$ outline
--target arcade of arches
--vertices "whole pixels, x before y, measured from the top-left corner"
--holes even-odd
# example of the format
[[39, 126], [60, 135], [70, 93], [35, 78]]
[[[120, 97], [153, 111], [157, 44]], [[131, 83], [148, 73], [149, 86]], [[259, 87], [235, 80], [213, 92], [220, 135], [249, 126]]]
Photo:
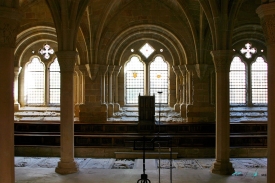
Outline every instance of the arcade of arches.
[[[245, 151], [245, 156], [264, 156], [268, 157], [267, 181], [272, 182], [275, 178], [275, 142], [274, 124], [275, 112], [274, 80], [275, 64], [275, 4], [274, 0], [216, 0], [122, 0], [118, 1], [100, 0], [12, 0], [1, 0], [0, 5], [0, 52], [1, 56], [0, 75], [0, 110], [0, 182], [10, 183], [14, 181], [14, 155], [23, 154], [33, 151], [30, 147], [42, 147], [39, 151], [43, 153], [43, 149], [58, 149], [57, 154], [60, 158], [56, 168], [56, 173], [67, 174], [77, 172], [77, 166], [74, 160], [76, 153], [83, 155], [98, 156], [102, 149], [108, 149], [107, 157], [113, 157], [116, 151], [126, 151], [131, 148], [132, 135], [139, 136], [146, 134], [153, 137], [159, 128], [162, 135], [170, 135], [179, 157], [189, 156], [187, 149], [198, 148], [201, 154], [208, 155], [216, 158], [210, 172], [218, 174], [232, 174], [234, 170], [229, 157]], [[169, 112], [157, 115], [163, 119], [162, 123], [156, 123], [153, 131], [141, 132], [137, 119], [138, 95], [155, 95], [156, 109], [158, 104], [178, 118], [165, 121]], [[14, 113], [24, 112], [30, 114], [32, 109], [39, 111], [36, 120], [30, 120], [31, 114], [24, 120], [15, 117]], [[49, 120], [45, 116], [51, 109], [55, 109], [54, 113], [58, 114], [58, 120]], [[124, 116], [116, 118], [122, 112]], [[256, 154], [250, 154], [251, 148]], [[241, 151], [234, 151], [239, 146]], [[35, 139], [31, 134], [37, 133]], [[42, 135], [48, 133], [46, 137]]]

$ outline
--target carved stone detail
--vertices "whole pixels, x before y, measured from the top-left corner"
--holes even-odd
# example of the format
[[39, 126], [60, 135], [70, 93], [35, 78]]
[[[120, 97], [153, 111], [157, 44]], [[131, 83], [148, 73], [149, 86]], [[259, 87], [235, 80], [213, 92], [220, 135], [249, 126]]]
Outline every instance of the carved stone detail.
[[57, 58], [58, 56], [58, 60], [60, 67], [60, 71], [63, 72], [74, 72], [74, 69], [78, 54], [76, 51], [58, 51], [57, 53], [56, 51]]
[[101, 75], [105, 75], [107, 73], [108, 69], [109, 66], [107, 65], [100, 65], [99, 71]]
[[172, 66], [174, 72], [179, 78], [181, 74], [180, 68], [177, 66]]
[[208, 68], [208, 65], [206, 64], [196, 64], [195, 67], [197, 74], [197, 76], [201, 79], [204, 77], [206, 72]]
[[122, 68], [122, 66], [116, 65], [114, 70], [113, 73], [115, 76], [116, 78], [120, 72], [121, 68]]
[[86, 63], [86, 67], [89, 74], [89, 78], [90, 77], [92, 81], [95, 80], [96, 77], [100, 68], [100, 65], [98, 64], [89, 64], [91, 65], [87, 64]]
[[211, 53], [215, 67], [215, 71], [218, 72], [229, 72], [230, 70], [230, 66], [233, 56], [234, 52], [230, 50], [214, 50], [216, 51], [211, 51]]

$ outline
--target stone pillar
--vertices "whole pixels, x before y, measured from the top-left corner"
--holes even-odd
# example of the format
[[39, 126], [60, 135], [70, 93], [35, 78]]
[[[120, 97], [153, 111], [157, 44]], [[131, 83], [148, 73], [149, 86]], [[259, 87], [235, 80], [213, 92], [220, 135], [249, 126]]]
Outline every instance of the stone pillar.
[[216, 75], [216, 160], [212, 167], [212, 173], [224, 175], [229, 175], [235, 172], [230, 161], [230, 127], [229, 104], [229, 77], [230, 65], [234, 52], [230, 50], [218, 50], [216, 51], [212, 51], [211, 53], [215, 67]]
[[114, 112], [118, 112], [120, 109], [120, 104], [118, 102], [118, 74], [119, 74], [122, 67], [120, 66], [115, 66], [115, 68], [113, 74], [113, 85], [114, 101]]
[[187, 73], [186, 74], [186, 101], [187, 104], [192, 104], [193, 102], [193, 76], [195, 69], [194, 65], [185, 65]]
[[80, 84], [81, 76], [81, 70], [80, 72], [79, 66], [75, 66], [75, 70], [74, 83], [74, 92], [75, 90], [74, 96], [75, 94], [74, 101], [75, 99], [74, 104], [74, 115], [75, 117], [79, 117], [79, 106], [81, 105], [80, 96], [80, 91], [83, 91], [82, 85]]
[[101, 104], [106, 104], [106, 77], [108, 69], [108, 65], [100, 65], [99, 74], [100, 72], [101, 82]]
[[186, 95], [187, 97], [186, 92], [187, 94], [186, 87], [186, 69], [185, 65], [179, 65], [179, 68], [182, 75], [182, 82], [180, 83], [181, 87], [181, 92], [180, 99], [181, 97], [180, 111], [181, 117], [186, 118]]
[[20, 72], [22, 68], [23, 67], [14, 67], [14, 91], [13, 89], [14, 95], [14, 111], [19, 111], [20, 107], [20, 105], [18, 101], [18, 79]]
[[57, 51], [56, 54], [58, 58], [58, 61], [60, 65], [61, 79], [61, 101], [60, 106], [61, 110], [60, 133], [60, 156], [61, 158], [55, 171], [61, 174], [68, 174], [77, 172], [78, 170], [77, 164], [74, 160], [74, 111], [73, 90], [73, 86], [74, 82], [73, 81], [74, 67], [76, 62], [77, 56], [77, 51]]
[[174, 105], [174, 109], [176, 112], [180, 112], [180, 90], [181, 92], [180, 86], [180, 82], [179, 84], [180, 80], [180, 77], [181, 73], [179, 67], [175, 66], [172, 66], [174, 72], [176, 76], [176, 103]]
[[1, 57], [0, 64], [0, 81], [1, 85], [0, 90], [0, 147], [1, 150], [0, 155], [0, 182], [7, 183], [15, 183], [14, 174], [14, 98], [13, 94], [14, 78], [14, 58], [15, 44], [17, 33], [20, 23], [20, 19], [21, 15], [17, 9], [13, 8], [2, 7], [5, 1], [2, 1], [0, 7], [0, 53]]
[[108, 117], [112, 117], [114, 112], [113, 95], [112, 86], [113, 76], [113, 72], [115, 68], [115, 67], [116, 66], [112, 65], [108, 67], [108, 77], [109, 75], [108, 80]]
[[275, 2], [267, 4], [262, 4], [256, 11], [261, 20], [262, 25], [267, 47], [267, 51], [268, 73], [268, 143], [267, 148], [268, 146], [267, 153], [267, 182], [270, 183], [274, 182], [275, 178], [275, 155], [274, 157], [275, 150], [275, 112], [274, 114], [275, 108], [275, 94], [274, 96], [275, 90], [274, 76], [275, 68], [275, 33], [274, 35], [275, 29]]

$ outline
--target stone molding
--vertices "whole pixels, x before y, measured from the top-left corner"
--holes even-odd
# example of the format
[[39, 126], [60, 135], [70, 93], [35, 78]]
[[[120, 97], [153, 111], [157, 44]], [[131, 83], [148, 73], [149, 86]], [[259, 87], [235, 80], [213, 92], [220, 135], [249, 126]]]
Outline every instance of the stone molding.
[[193, 71], [195, 71], [195, 65], [185, 65], [186, 71], [193, 75], [194, 74]]
[[234, 51], [232, 50], [213, 50], [215, 51], [211, 51], [211, 56], [212, 56], [215, 67], [215, 71], [218, 72], [228, 72], [229, 74], [230, 69], [230, 65], [233, 57]]
[[15, 76], [18, 76], [20, 74], [22, 67], [14, 67], [14, 72]]
[[85, 64], [87, 69], [87, 71], [91, 80], [94, 81], [97, 76], [98, 72], [99, 72], [100, 66], [99, 64]]
[[78, 54], [76, 51], [58, 51], [57, 53], [56, 51], [57, 58], [58, 56], [58, 60], [60, 67], [60, 71], [63, 72], [74, 72], [74, 69], [76, 61]]
[[109, 65], [108, 70], [109, 75], [112, 75], [114, 71], [116, 66], [114, 65]]
[[197, 76], [201, 79], [203, 79], [208, 69], [208, 65], [206, 64], [196, 64], [195, 67], [196, 73], [197, 71]]
[[265, 37], [266, 43], [269, 44], [275, 44], [275, 3], [267, 3], [269, 4], [264, 4], [257, 8], [256, 12], [260, 18], [261, 19], [261, 23]]
[[114, 67], [113, 73], [115, 76], [116, 77], [117, 77], [121, 70], [122, 66], [116, 65], [115, 64], [115, 69]]
[[176, 75], [176, 76], [180, 77], [181, 76], [181, 72], [179, 67], [177, 66], [172, 66], [173, 70]]
[[108, 69], [109, 65], [100, 65], [99, 69], [100, 75], [104, 76], [108, 71]]

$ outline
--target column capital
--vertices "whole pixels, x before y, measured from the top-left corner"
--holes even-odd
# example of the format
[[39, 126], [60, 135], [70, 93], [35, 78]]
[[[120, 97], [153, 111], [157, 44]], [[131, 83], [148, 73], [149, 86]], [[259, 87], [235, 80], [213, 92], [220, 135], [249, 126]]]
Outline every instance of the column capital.
[[195, 65], [192, 65], [189, 64], [185, 65], [185, 67], [187, 72], [191, 72], [195, 70]]
[[181, 74], [180, 68], [177, 66], [172, 66], [173, 70], [176, 75], [176, 76], [180, 76]]
[[119, 76], [117, 75], [119, 74], [122, 67], [123, 66], [115, 65], [115, 67], [113, 71], [113, 73], [115, 76]]
[[208, 68], [208, 64], [196, 64], [195, 67], [197, 74], [197, 76], [201, 79], [204, 77], [206, 72], [207, 72]]
[[14, 73], [15, 75], [19, 75], [21, 71], [22, 67], [14, 67]]
[[263, 4], [256, 9], [256, 13], [257, 13], [261, 20], [261, 23], [265, 37], [266, 42], [268, 45], [271, 44], [275, 44], [275, 33], [274, 35], [275, 29], [275, 4], [274, 2], [272, 3]]
[[100, 65], [99, 70], [99, 71], [101, 75], [105, 75], [108, 71], [108, 69], [109, 65]]
[[96, 77], [99, 70], [100, 66], [99, 64], [85, 64], [87, 68], [87, 70], [89, 74], [89, 76], [92, 81], [95, 80]]
[[22, 15], [20, 11], [19, 10], [14, 8], [0, 7], [0, 20], [1, 18], [0, 25], [0, 47], [10, 47], [15, 48], [16, 38], [18, 32]]
[[110, 75], [113, 74], [114, 71], [116, 66], [114, 65], [109, 65], [108, 70], [108, 72]]
[[218, 72], [229, 72], [230, 70], [230, 66], [234, 52], [233, 50], [213, 50], [215, 51], [211, 51], [211, 53], [215, 67], [215, 71]]
[[57, 53], [56, 51], [57, 58], [58, 56], [58, 60], [60, 67], [60, 71], [63, 72], [74, 72], [74, 69], [75, 65], [78, 55], [79, 54], [75, 51], [58, 51]]
[[186, 69], [185, 65], [178, 65], [179, 68], [182, 75], [185, 76], [187, 70]]

